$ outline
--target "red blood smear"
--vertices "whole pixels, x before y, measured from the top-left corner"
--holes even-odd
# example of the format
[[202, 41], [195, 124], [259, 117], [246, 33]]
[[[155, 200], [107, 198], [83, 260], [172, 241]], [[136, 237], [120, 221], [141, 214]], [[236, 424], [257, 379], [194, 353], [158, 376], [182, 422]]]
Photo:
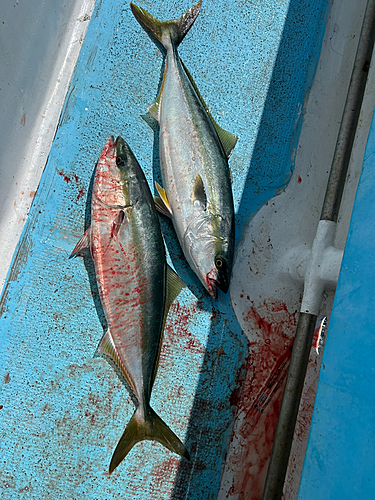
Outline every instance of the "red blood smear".
[[180, 461], [178, 457], [172, 457], [162, 462], [160, 465], [156, 465], [151, 469], [152, 481], [152, 488], [155, 493], [165, 493], [165, 486], [166, 478], [168, 478], [176, 472], [178, 468]]
[[[75, 174], [73, 172], [72, 176], [75, 182], [78, 189], [78, 194], [76, 198], [76, 202], [78, 202], [80, 198], [82, 198], [85, 194], [85, 190], [83, 186], [79, 186], [79, 177]], [[63, 179], [66, 183], [70, 183], [72, 179], [67, 175], [63, 172], [61, 171], [57, 173], [64, 178]]]
[[249, 343], [249, 353], [246, 361], [245, 376], [241, 390], [236, 390], [232, 395], [231, 403], [237, 405], [237, 419], [235, 423], [228, 454], [227, 465], [231, 473], [233, 481], [230, 489], [227, 494], [227, 499], [237, 494], [239, 499], [247, 499], [256, 500], [261, 498], [279, 412], [284, 384], [291, 356], [292, 340], [296, 327], [295, 312], [290, 313], [284, 303], [278, 300], [271, 299], [256, 306], [250, 300], [250, 307], [243, 316], [255, 340]]
[[84, 196], [85, 192], [84, 188], [82, 187], [80, 188], [79, 188], [77, 197], [76, 198], [76, 202], [78, 202], [80, 198]]
[[178, 300], [175, 300], [172, 305], [170, 310], [169, 317], [173, 317], [173, 323], [167, 319], [165, 330], [166, 334], [165, 334], [161, 350], [160, 363], [164, 362], [169, 356], [172, 343], [177, 342], [179, 343], [182, 339], [186, 341], [185, 347], [190, 350], [196, 353], [205, 353], [205, 347], [189, 330], [189, 322], [190, 318], [196, 311], [196, 305], [194, 304], [191, 308], [181, 305]]
[[63, 171], [57, 173], [64, 178], [62, 179], [67, 183], [69, 183], [71, 181], [70, 177], [66, 175], [62, 172]]

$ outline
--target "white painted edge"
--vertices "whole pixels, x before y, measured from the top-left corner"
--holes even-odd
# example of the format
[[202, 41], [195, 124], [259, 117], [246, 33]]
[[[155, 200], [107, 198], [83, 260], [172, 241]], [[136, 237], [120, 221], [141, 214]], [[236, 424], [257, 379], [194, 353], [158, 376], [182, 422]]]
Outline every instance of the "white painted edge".
[[301, 312], [318, 315], [321, 306], [323, 291], [327, 289], [335, 289], [337, 284], [342, 259], [344, 251], [334, 248], [333, 243], [336, 231], [337, 224], [332, 221], [320, 220], [307, 265], [304, 283], [304, 292], [301, 307]]
[[45, 91], [44, 96], [26, 145], [22, 153], [25, 166], [18, 175], [16, 181], [9, 191], [3, 212], [0, 219], [0, 232], [2, 239], [0, 249], [0, 291], [3, 288], [14, 253], [25, 224], [29, 211], [43, 171], [45, 167], [68, 89], [77, 63], [78, 58], [95, 4], [95, 0], [76, 0], [67, 24], [64, 36], [59, 44], [59, 50], [55, 55], [55, 63], [52, 72], [48, 75], [41, 75], [41, 78], [48, 78], [49, 82]]

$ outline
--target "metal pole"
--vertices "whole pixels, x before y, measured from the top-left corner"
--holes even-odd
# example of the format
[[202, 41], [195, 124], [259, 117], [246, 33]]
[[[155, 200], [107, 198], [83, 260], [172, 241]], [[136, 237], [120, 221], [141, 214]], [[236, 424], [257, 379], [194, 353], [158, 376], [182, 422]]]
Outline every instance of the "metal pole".
[[[267, 475], [262, 500], [281, 500], [300, 402], [317, 316], [312, 314], [301, 312], [299, 318], [289, 369], [287, 377]], [[362, 102], [369, 68], [374, 45], [375, 31], [375, 0], [369, 0], [366, 9], [358, 47], [337, 142], [321, 216], [321, 220], [337, 221], [342, 195]]]
[[375, 33], [375, 0], [369, 0], [367, 6], [364, 18], [360, 37], [350, 83], [333, 159], [321, 216], [321, 220], [325, 220], [337, 222], [338, 215], [352, 149], [359, 117], [369, 69], [374, 45]]
[[283, 488], [294, 432], [303, 386], [306, 371], [316, 323], [317, 316], [306, 313], [300, 313], [297, 328], [297, 332], [293, 346], [291, 359], [290, 363], [281, 407], [270, 460], [265, 486], [262, 499], [281, 499]]

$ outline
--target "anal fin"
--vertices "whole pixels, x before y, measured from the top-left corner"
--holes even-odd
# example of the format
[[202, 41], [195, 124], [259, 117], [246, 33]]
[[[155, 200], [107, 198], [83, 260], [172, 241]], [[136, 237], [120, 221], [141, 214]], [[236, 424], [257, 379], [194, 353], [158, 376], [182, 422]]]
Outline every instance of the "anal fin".
[[166, 317], [170, 308], [170, 307], [181, 291], [186, 285], [184, 282], [171, 267], [167, 263], [167, 285], [166, 289], [167, 289], [166, 295], [164, 315], [164, 322], [165, 324]]
[[[166, 274], [166, 294], [164, 308], [163, 321], [161, 329], [164, 333], [164, 329], [169, 310], [173, 302], [182, 290], [186, 285], [183, 281], [171, 267], [167, 263]], [[155, 365], [153, 374], [151, 382], [151, 388], [155, 380], [156, 375], [158, 367], [159, 360]], [[162, 344], [162, 336], [159, 345], [159, 355], [156, 357], [158, 361]]]
[[120, 371], [129, 385], [135, 394], [134, 385], [125, 367], [118, 354], [118, 352], [112, 336], [109, 330], [108, 330], [102, 340], [98, 348], [98, 352], [104, 356], [110, 359]]

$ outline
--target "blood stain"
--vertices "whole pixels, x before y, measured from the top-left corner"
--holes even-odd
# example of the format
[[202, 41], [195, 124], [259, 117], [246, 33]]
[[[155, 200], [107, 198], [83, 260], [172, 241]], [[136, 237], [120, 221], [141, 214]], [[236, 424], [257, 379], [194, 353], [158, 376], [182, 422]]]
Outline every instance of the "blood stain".
[[62, 179], [67, 183], [69, 183], [71, 181], [70, 177], [65, 174], [64, 172], [60, 171], [57, 173], [64, 178]]
[[76, 198], [76, 202], [78, 202], [80, 198], [84, 196], [85, 192], [84, 188], [82, 187], [81, 187], [78, 192], [78, 194]]
[[236, 387], [231, 397], [231, 405], [238, 409], [229, 447], [226, 468], [230, 470], [230, 475], [233, 479], [232, 485], [227, 493], [227, 497], [244, 494], [244, 498], [261, 499], [266, 467], [271, 453], [273, 440], [277, 422], [285, 380], [290, 360], [294, 333], [296, 328], [296, 321], [295, 312], [290, 313], [284, 302], [274, 299], [270, 299], [255, 306], [254, 302], [250, 301], [251, 307], [244, 313], [244, 319], [247, 324], [253, 340], [248, 342], [248, 355], [243, 367], [245, 374], [241, 387]]

